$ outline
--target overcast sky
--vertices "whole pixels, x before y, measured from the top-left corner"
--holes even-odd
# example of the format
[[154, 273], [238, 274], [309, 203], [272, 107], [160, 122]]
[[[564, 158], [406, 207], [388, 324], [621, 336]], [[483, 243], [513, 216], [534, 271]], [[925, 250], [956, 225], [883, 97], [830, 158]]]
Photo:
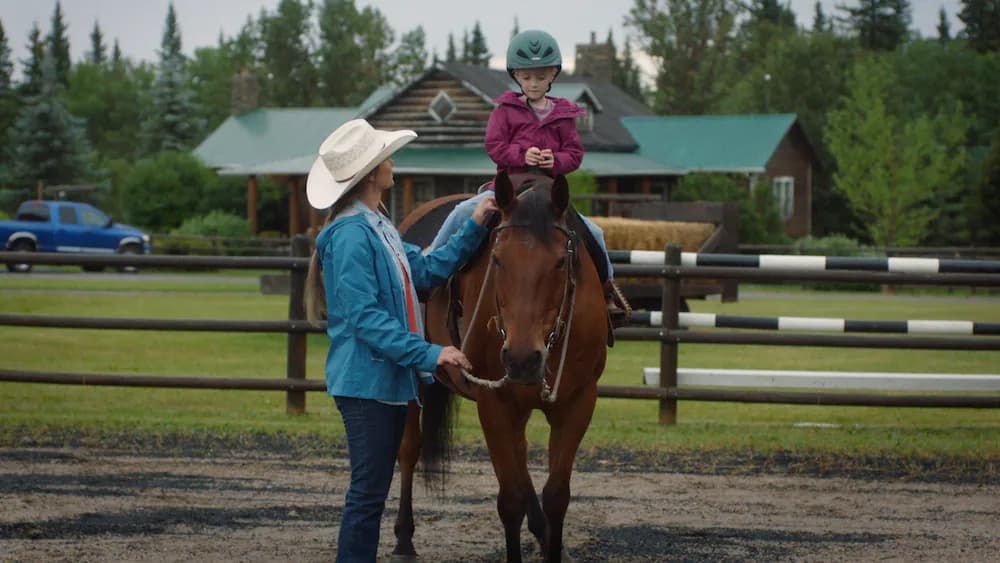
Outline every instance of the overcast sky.
[[[620, 48], [630, 31], [623, 22], [634, 0], [400, 0], [355, 0], [358, 6], [376, 5], [398, 36], [422, 24], [427, 35], [428, 49], [444, 57], [449, 33], [453, 33], [460, 47], [462, 33], [479, 21], [494, 57], [494, 66], [502, 67], [505, 50], [516, 16], [521, 29], [540, 28], [552, 33], [560, 43], [567, 66], [572, 67], [575, 44], [587, 42], [593, 30], [600, 42], [611, 29]], [[169, 0], [62, 0], [63, 14], [68, 25], [72, 59], [79, 60], [90, 47], [89, 34], [97, 20], [109, 46], [117, 39], [124, 54], [134, 59], [155, 61]], [[235, 35], [250, 14], [256, 18], [262, 8], [273, 11], [280, 0], [174, 0], [185, 52], [189, 54], [197, 47], [215, 45], [220, 31], [227, 36]], [[55, 0], [0, 0], [0, 20], [7, 35], [17, 68], [26, 56], [27, 37], [33, 22], [37, 22], [44, 36], [49, 30]], [[960, 0], [910, 0], [913, 7], [913, 27], [926, 37], [935, 37], [939, 8], [944, 7], [949, 16], [953, 33], [962, 26], [956, 15]], [[811, 26], [815, 0], [789, 0], [801, 26]], [[837, 4], [854, 4], [853, 0], [820, 0], [827, 15], [833, 14]], [[15, 78], [22, 78], [18, 69]]]

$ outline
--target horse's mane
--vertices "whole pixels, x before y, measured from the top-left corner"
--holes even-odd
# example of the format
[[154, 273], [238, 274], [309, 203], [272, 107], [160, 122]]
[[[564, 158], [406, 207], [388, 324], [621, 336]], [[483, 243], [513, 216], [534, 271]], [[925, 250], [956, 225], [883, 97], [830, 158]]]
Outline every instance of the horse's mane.
[[552, 226], [554, 221], [551, 200], [551, 190], [544, 184], [535, 183], [532, 188], [522, 194], [510, 218], [509, 223], [528, 230], [534, 238], [544, 243], [550, 243], [553, 231]]

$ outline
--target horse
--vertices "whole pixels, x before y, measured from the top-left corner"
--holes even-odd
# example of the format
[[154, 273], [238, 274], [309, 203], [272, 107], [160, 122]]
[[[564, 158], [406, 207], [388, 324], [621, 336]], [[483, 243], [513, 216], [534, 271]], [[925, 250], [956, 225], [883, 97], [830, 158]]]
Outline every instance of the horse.
[[[426, 306], [426, 334], [433, 343], [459, 345], [474, 366], [473, 373], [461, 373], [453, 368], [438, 368], [438, 384], [424, 387], [422, 417], [412, 401], [399, 458], [401, 477], [400, 507], [394, 528], [397, 539], [394, 560], [414, 559], [412, 493], [414, 470], [419, 457], [425, 471], [441, 479], [438, 491], [442, 491], [450, 450], [451, 426], [454, 422], [455, 393], [477, 402], [480, 422], [498, 483], [497, 510], [504, 529], [507, 562], [522, 561], [520, 530], [525, 516], [545, 561], [564, 560], [563, 526], [571, 495], [570, 480], [578, 447], [591, 421], [597, 398], [597, 382], [605, 367], [609, 330], [603, 290], [593, 259], [580, 245], [580, 236], [566, 223], [570, 192], [565, 178], [540, 175], [508, 176], [502, 173], [495, 179], [495, 195], [500, 212], [500, 222], [491, 232], [483, 250], [452, 280], [456, 287], [450, 292], [443, 286], [431, 293]], [[548, 476], [539, 500], [527, 467], [526, 424], [533, 410], [542, 410], [551, 429], [548, 445]], [[449, 326], [449, 310], [462, 310], [461, 321]]]

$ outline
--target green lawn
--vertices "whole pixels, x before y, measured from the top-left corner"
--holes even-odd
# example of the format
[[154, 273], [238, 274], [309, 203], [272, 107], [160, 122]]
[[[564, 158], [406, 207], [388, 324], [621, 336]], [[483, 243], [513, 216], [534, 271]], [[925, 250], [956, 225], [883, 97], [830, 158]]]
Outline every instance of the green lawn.
[[[655, 450], [735, 449], [757, 451], [789, 450], [916, 455], [948, 455], [995, 459], [1000, 457], [1000, 411], [989, 409], [939, 409], [765, 405], [687, 401], [680, 404], [677, 427], [658, 426], [656, 401], [601, 399], [583, 448], [615, 446]], [[321, 393], [309, 393], [306, 416], [286, 416], [283, 392], [180, 390], [0, 383], [0, 429], [24, 428], [97, 430], [263, 432], [312, 433], [338, 438], [343, 430], [331, 400]], [[7, 369], [110, 373], [281, 378], [285, 375], [285, 334], [184, 333], [0, 327], [0, 365]], [[285, 319], [288, 298], [246, 291], [246, 283], [229, 281], [161, 282], [122, 281], [116, 289], [133, 291], [121, 294], [83, 291], [23, 292], [16, 277], [0, 275], [0, 308], [1, 312], [85, 316], [244, 319]], [[680, 346], [681, 367], [842, 370], [947, 373], [997, 373], [1000, 369], [1000, 352], [939, 351], [691, 345]], [[854, 319], [927, 319], [993, 321], [1000, 319], [1000, 300], [915, 298], [881, 299], [872, 294], [816, 294], [788, 298], [763, 296], [733, 304], [692, 301], [693, 311], [746, 315], [832, 316]], [[658, 344], [620, 341], [611, 351], [602, 384], [641, 385], [641, 368], [658, 364]], [[458, 439], [468, 444], [482, 443], [474, 403], [462, 402]], [[316, 334], [309, 339], [308, 378], [320, 380], [325, 352], [325, 337]], [[533, 443], [544, 444], [547, 434], [544, 418], [537, 414], [528, 425]], [[32, 287], [63, 289], [73, 281], [36, 279]], [[192, 294], [180, 288], [209, 283], [208, 288]], [[833, 427], [802, 426], [819, 422]]]

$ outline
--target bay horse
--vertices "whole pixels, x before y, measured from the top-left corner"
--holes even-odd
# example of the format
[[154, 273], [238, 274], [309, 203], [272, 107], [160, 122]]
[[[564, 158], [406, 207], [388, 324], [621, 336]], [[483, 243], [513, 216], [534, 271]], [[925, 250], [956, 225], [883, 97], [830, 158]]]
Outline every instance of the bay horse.
[[[399, 459], [401, 474], [400, 507], [395, 525], [396, 540], [395, 560], [414, 558], [412, 492], [414, 467], [421, 456], [424, 470], [438, 477], [441, 491], [446, 473], [455, 403], [453, 392], [477, 402], [479, 418], [499, 486], [497, 510], [504, 529], [507, 562], [522, 561], [520, 531], [525, 515], [545, 561], [563, 561], [563, 526], [571, 495], [570, 480], [577, 449], [590, 423], [597, 399], [597, 383], [605, 366], [608, 338], [608, 322], [602, 286], [591, 256], [582, 247], [579, 235], [566, 222], [570, 191], [565, 178], [540, 175], [508, 176], [502, 173], [495, 180], [495, 196], [502, 215], [480, 254], [452, 281], [458, 286], [451, 294], [444, 286], [433, 291], [426, 305], [427, 337], [435, 343], [459, 345], [474, 367], [473, 374], [438, 368], [438, 384], [424, 388], [422, 426], [417, 405], [412, 402]], [[526, 424], [533, 410], [542, 410], [550, 427], [548, 447], [548, 477], [539, 500], [527, 467]], [[448, 329], [448, 310], [462, 309], [459, 331]], [[462, 342], [454, 342], [456, 331]]]

